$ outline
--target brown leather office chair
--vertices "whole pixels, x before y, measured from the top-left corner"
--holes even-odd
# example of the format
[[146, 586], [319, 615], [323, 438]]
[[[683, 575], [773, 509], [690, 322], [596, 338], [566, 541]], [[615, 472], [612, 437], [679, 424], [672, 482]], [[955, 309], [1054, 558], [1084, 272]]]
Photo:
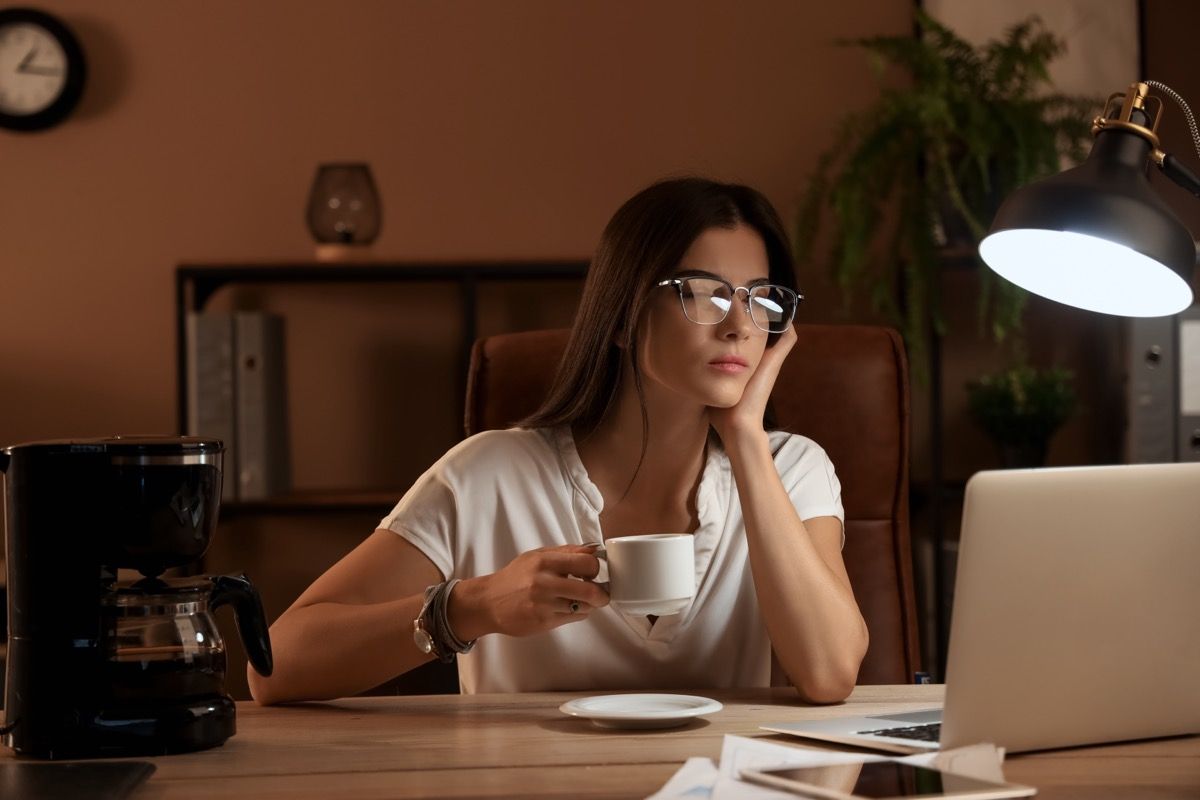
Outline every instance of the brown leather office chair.
[[[798, 340], [779, 375], [772, 398], [779, 427], [814, 438], [829, 453], [842, 485], [846, 535], [844, 558], [855, 594], [870, 631], [870, 647], [860, 671], [858, 683], [909, 683], [920, 666], [908, 520], [909, 392], [906, 356], [898, 333], [888, 328], [859, 326], [797, 325]], [[467, 435], [508, 426], [535, 410], [547, 392], [566, 342], [567, 330], [553, 330], [497, 335], [478, 340], [472, 350], [467, 389], [465, 423]]]

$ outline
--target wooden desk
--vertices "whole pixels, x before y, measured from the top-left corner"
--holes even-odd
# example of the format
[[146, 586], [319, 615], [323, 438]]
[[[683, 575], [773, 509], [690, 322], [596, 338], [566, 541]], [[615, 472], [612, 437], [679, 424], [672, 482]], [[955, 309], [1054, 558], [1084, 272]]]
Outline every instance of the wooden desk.
[[[374, 697], [270, 708], [239, 703], [239, 733], [222, 747], [205, 752], [152, 759], [158, 770], [134, 798], [294, 798], [507, 797], [643, 797], [657, 790], [691, 755], [718, 758], [725, 733], [760, 736], [759, 723], [914, 709], [942, 702], [942, 686], [860, 686], [844, 706], [811, 708], [798, 703], [789, 689], [705, 693], [726, 703], [724, 711], [676, 730], [639, 732], [608, 731], [559, 713], [557, 706], [578, 694]], [[1155, 741], [1012, 757], [1004, 767], [1009, 780], [1039, 786], [1041, 798], [1200, 798], [1200, 736]], [[771, 740], [795, 743], [800, 740], [771, 736]]]

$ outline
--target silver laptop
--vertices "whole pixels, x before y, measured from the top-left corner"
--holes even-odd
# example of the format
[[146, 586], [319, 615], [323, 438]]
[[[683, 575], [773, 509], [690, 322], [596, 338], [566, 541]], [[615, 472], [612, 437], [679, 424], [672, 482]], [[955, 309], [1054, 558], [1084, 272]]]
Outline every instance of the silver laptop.
[[1200, 732], [1200, 556], [1200, 463], [991, 471], [977, 474], [967, 483], [948, 656], [944, 709], [763, 726], [766, 730], [896, 752], [912, 752], [989, 741], [1014, 752]]

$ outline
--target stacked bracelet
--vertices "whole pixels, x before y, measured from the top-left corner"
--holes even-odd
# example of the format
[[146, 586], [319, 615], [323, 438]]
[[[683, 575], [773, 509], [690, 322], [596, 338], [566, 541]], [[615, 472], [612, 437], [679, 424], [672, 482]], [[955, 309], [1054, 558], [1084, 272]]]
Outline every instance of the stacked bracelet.
[[450, 593], [459, 580], [452, 580], [428, 587], [425, 592], [425, 601], [420, 615], [415, 622], [415, 630], [427, 634], [429, 649], [422, 646], [422, 640], [418, 637], [418, 645], [426, 652], [430, 652], [443, 662], [448, 663], [454, 660], [456, 655], [469, 653], [476, 641], [463, 642], [453, 632], [448, 621], [448, 603]]

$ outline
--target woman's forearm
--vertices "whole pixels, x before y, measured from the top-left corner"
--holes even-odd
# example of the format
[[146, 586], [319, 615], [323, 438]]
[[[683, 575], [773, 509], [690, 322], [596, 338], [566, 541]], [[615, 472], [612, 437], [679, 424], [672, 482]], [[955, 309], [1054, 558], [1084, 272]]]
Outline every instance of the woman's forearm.
[[359, 605], [324, 602], [287, 610], [270, 628], [274, 660], [272, 677], [264, 678], [248, 666], [249, 687], [255, 700], [263, 705], [293, 701], [337, 698], [360, 693], [431, 660], [432, 656], [420, 652], [412, 640], [413, 621], [420, 612], [424, 597], [419, 594], [387, 602]]
[[[308, 699], [327, 699], [360, 693], [433, 659], [420, 651], [413, 641], [413, 622], [424, 605], [423, 593], [376, 603], [348, 603], [318, 600], [288, 609], [270, 629], [274, 658], [274, 674], [264, 679], [248, 667], [249, 684], [253, 698], [262, 705]], [[585, 579], [594, 578], [600, 566], [590, 546], [572, 545], [525, 552], [497, 572], [456, 581], [447, 599], [446, 621], [457, 638], [467, 642], [492, 633], [520, 636], [531, 635], [586, 618], [591, 611], [608, 603], [607, 592]], [[564, 613], [570, 600], [580, 601], [577, 611]]]
[[755, 586], [767, 631], [778, 658], [796, 689], [811, 702], [838, 702], [852, 691], [867, 644], [867, 630], [849, 585], [825, 562], [797, 513], [774, 465], [766, 433], [760, 430], [725, 441], [741, 501]]

